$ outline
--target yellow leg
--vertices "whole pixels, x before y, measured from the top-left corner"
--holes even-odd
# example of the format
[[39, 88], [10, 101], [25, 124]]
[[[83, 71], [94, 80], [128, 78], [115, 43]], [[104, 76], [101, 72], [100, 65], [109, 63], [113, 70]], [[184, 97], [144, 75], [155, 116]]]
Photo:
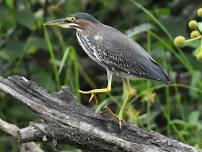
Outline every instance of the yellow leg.
[[113, 112], [108, 106], [105, 106], [105, 107], [108, 111], [109, 112], [111, 113], [113, 117], [115, 117], [118, 121], [120, 129], [122, 128], [122, 124], [124, 121], [123, 117], [123, 113], [125, 109], [128, 102], [128, 101], [132, 100], [130, 99], [136, 95], [136, 91], [130, 87], [129, 80], [125, 81], [127, 82], [124, 81], [123, 86], [123, 103], [119, 112], [118, 115]]
[[136, 91], [130, 87], [130, 84], [128, 78], [126, 82], [124, 80], [123, 88], [124, 86], [123, 91], [124, 89], [123, 98], [124, 98], [123, 103], [121, 107], [117, 117], [118, 117], [119, 125], [119, 126], [121, 130], [123, 120], [123, 114], [125, 110], [126, 106], [128, 102], [129, 101], [136, 95]]
[[109, 92], [112, 90], [111, 87], [112, 78], [112, 74], [108, 69], [107, 72], [108, 84], [106, 88], [96, 89], [91, 90], [87, 91], [85, 91], [79, 90], [80, 93], [85, 94], [91, 94], [91, 96], [89, 100], [89, 102], [91, 102], [93, 98], [96, 102], [97, 104], [98, 102], [98, 98], [97, 100], [96, 94], [100, 93], [104, 93]]
[[101, 93], [110, 92], [111, 90], [111, 85], [110, 87], [99, 89], [94, 89], [89, 91], [85, 91], [79, 90], [80, 93], [85, 94], [91, 94], [91, 96], [89, 100], [89, 102], [91, 102], [93, 98], [96, 102], [96, 104], [98, 104], [98, 100], [96, 96], [97, 93]]

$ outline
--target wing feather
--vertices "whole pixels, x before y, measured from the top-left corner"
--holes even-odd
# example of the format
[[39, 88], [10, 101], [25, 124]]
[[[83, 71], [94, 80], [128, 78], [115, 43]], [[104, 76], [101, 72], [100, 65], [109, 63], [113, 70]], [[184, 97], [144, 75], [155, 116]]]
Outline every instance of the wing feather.
[[[168, 76], [165, 72], [155, 61], [139, 44], [129, 38], [125, 35], [113, 28], [108, 26], [104, 26], [102, 30], [100, 27], [101, 31], [97, 33], [102, 38], [96, 40], [92, 37], [90, 41], [93, 42], [94, 46], [89, 47], [93, 50], [94, 54], [98, 60], [110, 70], [117, 72], [121, 72], [125, 73], [139, 77], [161, 81], [165, 83], [170, 83], [170, 80]], [[110, 31], [111, 32], [106, 32], [106, 31]]]

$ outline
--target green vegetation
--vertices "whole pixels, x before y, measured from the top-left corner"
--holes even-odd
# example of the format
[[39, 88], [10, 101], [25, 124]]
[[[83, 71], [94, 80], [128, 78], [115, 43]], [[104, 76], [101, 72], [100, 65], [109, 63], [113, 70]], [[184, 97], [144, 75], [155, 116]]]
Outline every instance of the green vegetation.
[[[126, 120], [137, 124], [141, 127], [147, 129], [151, 129], [165, 135], [179, 140], [187, 144], [202, 148], [202, 66], [196, 54], [202, 53], [202, 41], [196, 36], [202, 33], [192, 33], [191, 37], [194, 41], [188, 41], [182, 38], [187, 44], [181, 49], [174, 46], [173, 41], [176, 36], [181, 35], [185, 37], [190, 37], [191, 30], [188, 27], [195, 30], [195, 22], [187, 23], [191, 20], [202, 21], [201, 12], [202, 3], [190, 1], [172, 1], [164, 2], [148, 0], [101, 0], [97, 1], [91, 0], [71, 0], [67, 1], [63, 0], [56, 1], [36, 0], [24, 0], [20, 1], [8, 0], [0, 1], [0, 76], [21, 75], [36, 82], [39, 85], [51, 92], [58, 91], [62, 85], [69, 85], [72, 91], [78, 98], [82, 99], [82, 103], [88, 106], [94, 107], [97, 111], [101, 111], [106, 104], [115, 112], [119, 111], [124, 93], [122, 84], [119, 78], [115, 77], [112, 86], [113, 92], [109, 94], [102, 94], [98, 96], [100, 102], [98, 106], [88, 102], [89, 96], [84, 95], [80, 96], [78, 90], [88, 90], [92, 88], [104, 87], [107, 82], [105, 70], [91, 60], [79, 46], [74, 32], [60, 29], [56, 27], [52, 28], [44, 28], [43, 24], [46, 20], [64, 17], [72, 13], [84, 11], [93, 15], [104, 23], [114, 27], [126, 33], [144, 47], [169, 73], [172, 77], [175, 83], [168, 86], [160, 83], [146, 80], [135, 79], [130, 81], [132, 87], [137, 94], [130, 101], [128, 105], [124, 116]], [[31, 121], [38, 120], [39, 118], [22, 105], [18, 105], [10, 96], [0, 93], [0, 118], [24, 128]], [[3, 132], [0, 132], [0, 151], [18, 151], [17, 141]], [[65, 151], [77, 152], [80, 151], [66, 145], [57, 147]], [[46, 143], [40, 146], [48, 151], [52, 151], [52, 147]]]

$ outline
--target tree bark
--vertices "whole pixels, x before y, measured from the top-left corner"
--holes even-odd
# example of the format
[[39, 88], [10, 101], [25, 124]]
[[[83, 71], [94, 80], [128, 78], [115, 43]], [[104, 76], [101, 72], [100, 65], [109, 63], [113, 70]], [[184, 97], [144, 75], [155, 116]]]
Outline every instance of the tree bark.
[[60, 92], [53, 94], [49, 93], [45, 90], [37, 86], [35, 83], [28, 80], [23, 77], [16, 76], [6, 78], [0, 77], [0, 90], [12, 96], [17, 99], [17, 101], [29, 107], [32, 111], [40, 116], [44, 121], [35, 123], [31, 123], [28, 127], [19, 130], [18, 135], [19, 142], [23, 143], [32, 141], [39, 142], [53, 142], [55, 145], [60, 144], [68, 144], [90, 152], [98, 151], [99, 152], [202, 152], [201, 150], [195, 148], [172, 139], [153, 131], [146, 131], [136, 126], [136, 125], [125, 122], [124, 123], [121, 130], [115, 119], [99, 113], [95, 113], [90, 109], [80, 104], [80, 103], [72, 94], [68, 87], [64, 87]]

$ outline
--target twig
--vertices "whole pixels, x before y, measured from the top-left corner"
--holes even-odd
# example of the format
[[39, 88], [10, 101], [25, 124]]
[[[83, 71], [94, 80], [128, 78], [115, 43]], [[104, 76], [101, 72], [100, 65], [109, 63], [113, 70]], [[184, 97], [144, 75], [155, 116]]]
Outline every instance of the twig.
[[[20, 129], [16, 126], [5, 121], [1, 119], [0, 120], [0, 130], [2, 130], [2, 131], [7, 133], [15, 137], [18, 137], [18, 133]], [[20, 144], [20, 152], [44, 152], [33, 142], [30, 142], [26, 143]]]

